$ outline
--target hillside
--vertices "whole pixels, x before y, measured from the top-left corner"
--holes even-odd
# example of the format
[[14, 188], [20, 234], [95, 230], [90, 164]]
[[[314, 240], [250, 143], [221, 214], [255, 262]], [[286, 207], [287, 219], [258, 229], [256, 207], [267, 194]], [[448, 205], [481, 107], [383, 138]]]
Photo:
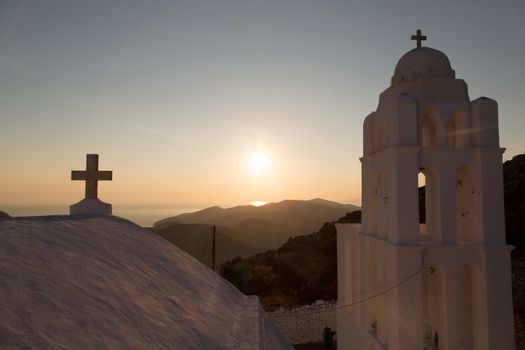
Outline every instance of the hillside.
[[5, 212], [0, 210], [0, 218], [11, 218], [11, 216]]
[[255, 294], [259, 296], [264, 307], [270, 309], [275, 307], [301, 305], [309, 304], [318, 299], [334, 300], [337, 296], [337, 262], [335, 253], [336, 249], [336, 239], [335, 224], [326, 222], [317, 233], [291, 238], [278, 249], [258, 254], [246, 260], [238, 258], [226, 263], [223, 267], [223, 277], [229, 281], [244, 293]]
[[503, 164], [504, 186], [505, 210], [505, 217], [507, 240], [509, 243], [515, 245], [519, 251], [525, 250], [525, 153], [514, 157]]
[[[315, 233], [291, 238], [278, 249], [259, 254], [247, 259], [237, 258], [223, 265], [223, 276], [243, 292], [258, 295], [265, 308], [286, 307], [309, 304], [318, 299], [332, 300], [337, 298], [337, 278], [336, 231], [334, 222], [326, 223]], [[337, 222], [360, 223], [361, 211], [354, 211], [337, 220]]]
[[513, 291], [516, 335], [518, 345], [517, 349], [525, 349], [525, 153], [514, 157], [503, 164], [504, 187], [505, 209], [505, 219], [507, 242], [516, 246], [512, 253]]
[[[212, 267], [212, 252], [213, 226], [206, 224], [188, 224], [174, 223], [148, 228], [193, 256], [210, 268]], [[259, 250], [249, 245], [231, 238], [236, 235], [233, 229], [220, 226], [216, 230], [216, 266], [220, 266], [222, 263], [237, 256], [248, 257], [256, 254]]]
[[282, 245], [288, 238], [316, 231], [323, 223], [336, 220], [347, 213], [357, 209], [356, 206], [342, 204], [321, 199], [314, 199], [309, 201], [295, 200], [286, 200], [257, 207], [250, 205], [240, 206], [224, 209], [217, 207], [212, 207], [192, 213], [187, 213], [161, 220], [153, 225], [155, 229], [164, 227], [174, 222], [188, 224], [201, 224], [218, 225], [232, 229], [224, 233], [235, 240], [257, 248], [260, 252], [271, 249], [275, 249]]
[[0, 326], [0, 348], [8, 350], [17, 349], [209, 349], [288, 350], [292, 349], [276, 325], [265, 316], [256, 298], [243, 295], [229, 283], [186, 253], [152, 233], [126, 220], [115, 217], [88, 217], [51, 216], [0, 220], [0, 308], [2, 315]]

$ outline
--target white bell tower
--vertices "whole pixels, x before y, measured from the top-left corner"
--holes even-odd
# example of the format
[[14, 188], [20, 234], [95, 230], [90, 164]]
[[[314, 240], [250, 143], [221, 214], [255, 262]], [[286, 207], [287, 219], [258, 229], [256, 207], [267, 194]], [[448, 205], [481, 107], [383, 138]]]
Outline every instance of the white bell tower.
[[[499, 145], [498, 108], [496, 101], [483, 97], [470, 102], [466, 82], [456, 78], [447, 56], [438, 50], [420, 46], [425, 38], [418, 30], [416, 48], [403, 55], [397, 64], [390, 87], [381, 93], [377, 110], [366, 117], [363, 127], [362, 188], [362, 225], [338, 224], [338, 267], [339, 303], [342, 307], [338, 314], [338, 340], [340, 348], [405, 350], [438, 349], [515, 349], [511, 286], [510, 247], [505, 244], [505, 232], [503, 198], [502, 149]], [[418, 180], [425, 185], [425, 200], [419, 200]]]

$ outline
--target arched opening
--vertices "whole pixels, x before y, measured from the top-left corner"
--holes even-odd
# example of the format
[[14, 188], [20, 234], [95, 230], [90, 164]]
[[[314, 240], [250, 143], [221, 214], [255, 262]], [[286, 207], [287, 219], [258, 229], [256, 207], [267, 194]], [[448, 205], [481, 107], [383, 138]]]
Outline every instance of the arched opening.
[[377, 196], [379, 212], [378, 223], [378, 236], [385, 239], [388, 235], [388, 227], [389, 215], [388, 211], [389, 207], [389, 198], [388, 175], [386, 172], [384, 172], [378, 176], [378, 198]]
[[480, 347], [476, 340], [480, 338], [477, 332], [481, 312], [480, 307], [481, 289], [479, 284], [480, 280], [479, 271], [476, 267], [469, 265], [465, 265], [460, 268], [459, 275], [460, 273], [459, 280], [460, 284], [459, 289], [459, 305], [460, 309], [459, 316], [459, 335], [460, 347], [461, 349], [470, 350]]
[[435, 172], [429, 168], [420, 168], [418, 175], [418, 196], [419, 218], [419, 227], [420, 241], [424, 242], [439, 241], [438, 232], [436, 228], [437, 222], [437, 186]]
[[448, 144], [450, 148], [454, 148], [469, 147], [469, 134], [470, 136], [468, 125], [467, 116], [464, 112], [460, 111], [455, 111], [451, 116], [447, 124], [447, 128]]
[[352, 304], [353, 300], [352, 296], [353, 292], [352, 290], [353, 280], [352, 282], [353, 276], [353, 272], [354, 266], [352, 263], [352, 246], [350, 241], [346, 240], [344, 243], [344, 269], [345, 273], [344, 280], [344, 294], [341, 299], [343, 299], [342, 301], [343, 305], [347, 305]]
[[384, 345], [388, 344], [388, 293], [385, 293], [388, 287], [387, 280], [388, 273], [387, 272], [387, 265], [385, 260], [382, 265], [380, 284], [380, 288], [378, 289], [377, 293], [382, 293], [378, 298], [378, 309], [381, 311], [378, 315], [378, 337]]
[[420, 236], [425, 236], [427, 232], [426, 231], [426, 202], [425, 204], [426, 198], [426, 177], [424, 173], [420, 170], [418, 174], [418, 194], [419, 216], [419, 230]]
[[368, 201], [366, 211], [367, 209], [366, 217], [368, 234], [373, 235], [377, 235], [378, 226], [379, 194], [379, 178], [378, 174], [372, 173], [369, 180], [367, 191], [367, 199]]
[[377, 118], [375, 118], [374, 123], [374, 151], [378, 151], [382, 149], [384, 144], [383, 139], [383, 122]]
[[474, 201], [476, 194], [476, 190], [474, 186], [472, 173], [468, 167], [462, 167], [457, 171], [455, 179], [456, 209], [456, 224], [458, 239], [461, 242], [469, 242], [473, 241], [474, 235], [473, 228], [474, 224]]
[[448, 145], [451, 148], [456, 148], [457, 146], [457, 139], [456, 141], [457, 135], [457, 130], [455, 121], [452, 117], [448, 122], [447, 125]]
[[445, 277], [443, 269], [436, 265], [433, 264], [426, 267], [423, 271], [423, 291], [424, 301], [423, 305], [424, 317], [423, 334], [425, 349], [431, 349], [435, 350], [440, 349], [440, 335], [444, 334], [445, 319], [446, 315], [444, 310], [446, 310], [445, 303]]
[[422, 118], [421, 129], [421, 147], [437, 147], [439, 139], [438, 140], [439, 130], [439, 121], [435, 113], [428, 112], [423, 114]]
[[369, 115], [370, 121], [369, 119], [368, 132], [368, 142], [369, 148], [371, 152], [369, 153], [373, 153], [377, 151], [376, 143], [375, 130], [375, 118], [370, 116]]
[[377, 279], [375, 257], [370, 254], [369, 257], [369, 262], [367, 268], [367, 298], [369, 298], [366, 305], [367, 311], [367, 316], [369, 331], [377, 335], [377, 298], [373, 297], [377, 292], [377, 288], [376, 277]]

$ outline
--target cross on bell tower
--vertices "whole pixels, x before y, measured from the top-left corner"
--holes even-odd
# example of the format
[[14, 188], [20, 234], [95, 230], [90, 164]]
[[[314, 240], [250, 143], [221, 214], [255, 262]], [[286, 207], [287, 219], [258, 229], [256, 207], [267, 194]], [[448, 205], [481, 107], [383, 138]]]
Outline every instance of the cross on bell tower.
[[411, 40], [415, 40], [417, 44], [417, 48], [420, 48], [421, 46], [422, 41], [428, 40], [426, 35], [422, 35], [422, 33], [421, 29], [418, 29], [416, 35], [412, 35], [411, 38]]

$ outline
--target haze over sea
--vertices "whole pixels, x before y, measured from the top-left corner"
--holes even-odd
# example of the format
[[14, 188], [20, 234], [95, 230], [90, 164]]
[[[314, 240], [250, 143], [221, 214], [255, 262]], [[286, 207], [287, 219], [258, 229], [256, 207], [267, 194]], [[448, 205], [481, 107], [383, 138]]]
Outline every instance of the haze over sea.
[[[203, 208], [184, 208], [174, 205], [147, 205], [113, 204], [113, 214], [117, 216], [125, 218], [137, 224], [145, 227], [152, 226], [154, 222], [172, 216], [187, 212], [194, 212]], [[2, 206], [0, 209], [12, 216], [30, 216], [53, 215], [69, 215], [69, 205], [14, 205], [12, 206]]]

